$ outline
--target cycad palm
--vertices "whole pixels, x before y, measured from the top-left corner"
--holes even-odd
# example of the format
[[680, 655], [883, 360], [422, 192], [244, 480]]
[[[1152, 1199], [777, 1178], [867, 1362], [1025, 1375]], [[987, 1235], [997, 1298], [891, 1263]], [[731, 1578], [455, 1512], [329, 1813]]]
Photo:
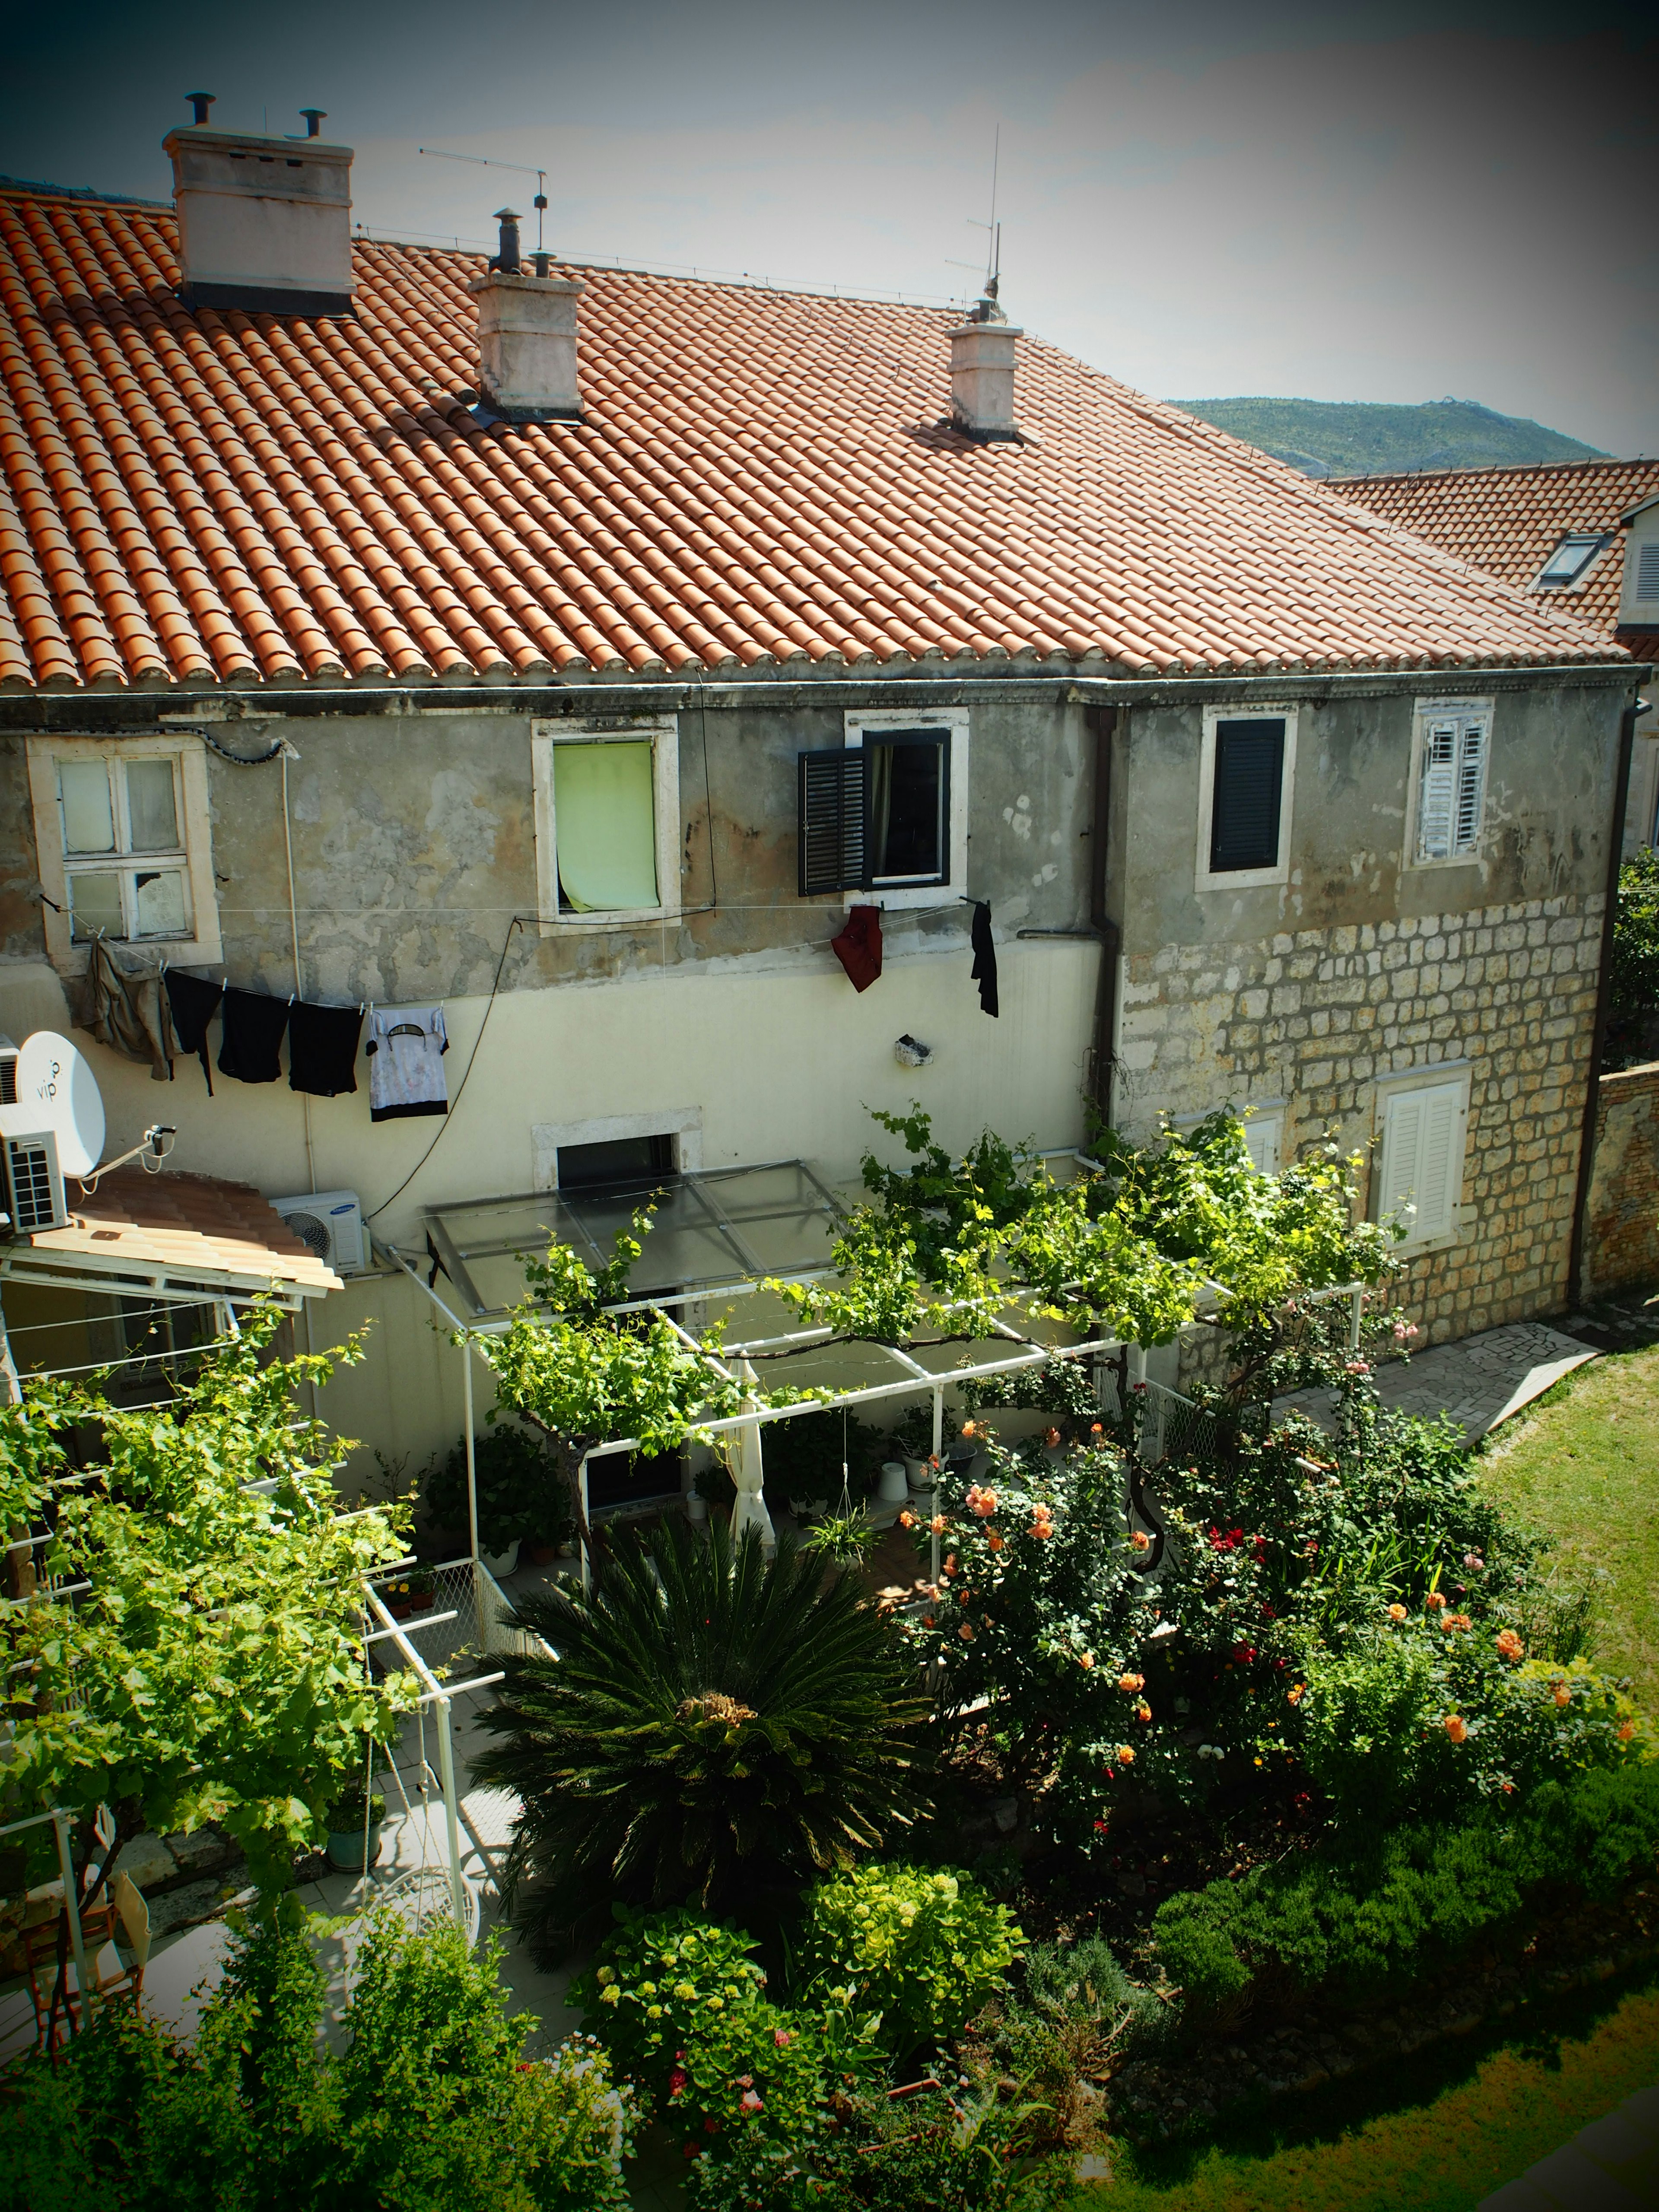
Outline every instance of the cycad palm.
[[592, 1594], [551, 1592], [526, 1597], [513, 1619], [547, 1640], [559, 1656], [508, 1656], [501, 1702], [479, 1717], [501, 1739], [474, 1763], [477, 1781], [514, 1791], [521, 1801], [505, 1872], [506, 1899], [543, 1954], [557, 1954], [575, 1936], [605, 1922], [611, 1902], [752, 1911], [762, 1891], [845, 1865], [912, 1815], [909, 1780], [926, 1702], [908, 1692], [914, 1671], [896, 1630], [865, 1601], [857, 1582], [781, 1537], [769, 1565], [752, 1529], [734, 1544], [718, 1524], [701, 1541], [678, 1528], [615, 1544]]

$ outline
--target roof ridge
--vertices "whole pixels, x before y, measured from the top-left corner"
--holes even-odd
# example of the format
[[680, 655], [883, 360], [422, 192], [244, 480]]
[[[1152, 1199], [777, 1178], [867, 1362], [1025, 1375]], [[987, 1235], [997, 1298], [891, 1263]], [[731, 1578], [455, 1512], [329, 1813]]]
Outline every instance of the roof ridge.
[[174, 213], [173, 203], [148, 200], [135, 195], [105, 193], [88, 187], [69, 187], [45, 181], [27, 180], [0, 173], [0, 194], [19, 198], [30, 198], [50, 202], [64, 201], [78, 204], [139, 207], [154, 211]]
[[1659, 466], [1659, 455], [1629, 458], [1607, 456], [1584, 459], [1527, 463], [1473, 465], [1463, 468], [1410, 469], [1334, 476], [1323, 482], [1343, 484], [1419, 483], [1439, 478], [1557, 474]]

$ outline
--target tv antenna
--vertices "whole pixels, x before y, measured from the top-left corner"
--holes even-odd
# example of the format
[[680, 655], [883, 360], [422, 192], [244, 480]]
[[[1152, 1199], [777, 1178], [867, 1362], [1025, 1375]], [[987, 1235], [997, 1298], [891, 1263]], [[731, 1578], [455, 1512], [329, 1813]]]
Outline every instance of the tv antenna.
[[[994, 302], [1000, 289], [1000, 223], [996, 215], [1000, 164], [1000, 122], [995, 129], [988, 221], [984, 223], [975, 218], [965, 218], [969, 226], [988, 230], [988, 247], [983, 280], [984, 297]], [[946, 265], [979, 272], [979, 264], [949, 258]]]
[[424, 157], [444, 159], [478, 166], [493, 167], [537, 178], [538, 189], [532, 203], [537, 213], [538, 228], [537, 252], [544, 252], [543, 222], [549, 202], [544, 190], [547, 171], [502, 161], [420, 147], [416, 152]]

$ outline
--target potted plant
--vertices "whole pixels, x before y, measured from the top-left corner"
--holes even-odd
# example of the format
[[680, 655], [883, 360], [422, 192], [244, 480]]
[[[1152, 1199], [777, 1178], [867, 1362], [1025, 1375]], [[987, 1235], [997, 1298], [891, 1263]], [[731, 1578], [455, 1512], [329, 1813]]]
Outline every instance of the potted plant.
[[[501, 1577], [514, 1571], [522, 1544], [550, 1556], [574, 1535], [574, 1518], [566, 1485], [552, 1451], [540, 1440], [511, 1421], [496, 1422], [473, 1439], [479, 1554], [488, 1571]], [[467, 1526], [465, 1443], [461, 1439], [432, 1474], [425, 1501], [429, 1516], [437, 1526], [464, 1530]]]
[[435, 1592], [435, 1577], [429, 1568], [416, 1567], [398, 1573], [380, 1586], [381, 1600], [395, 1620], [405, 1620], [432, 1607]]
[[379, 1790], [367, 1791], [361, 1778], [347, 1785], [328, 1812], [327, 1853], [331, 1863], [343, 1871], [362, 1874], [379, 1861], [386, 1808], [385, 1797]]
[[933, 1419], [931, 1401], [909, 1408], [886, 1440], [886, 1455], [903, 1461], [909, 1488], [915, 1491], [932, 1486]]

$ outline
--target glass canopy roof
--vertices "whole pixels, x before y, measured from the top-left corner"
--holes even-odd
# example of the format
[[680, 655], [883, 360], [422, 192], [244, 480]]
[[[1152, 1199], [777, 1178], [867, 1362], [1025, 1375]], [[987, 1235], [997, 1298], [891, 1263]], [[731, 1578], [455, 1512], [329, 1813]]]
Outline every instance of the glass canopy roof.
[[428, 1249], [474, 1320], [502, 1314], [525, 1295], [523, 1260], [541, 1255], [552, 1240], [567, 1245], [595, 1270], [610, 1262], [617, 1232], [628, 1230], [635, 1212], [654, 1204], [654, 1222], [629, 1276], [631, 1295], [642, 1298], [744, 1283], [764, 1276], [800, 1276], [825, 1269], [844, 1212], [836, 1196], [805, 1162], [795, 1160], [757, 1166], [649, 1176], [595, 1188], [460, 1202], [426, 1210]]

